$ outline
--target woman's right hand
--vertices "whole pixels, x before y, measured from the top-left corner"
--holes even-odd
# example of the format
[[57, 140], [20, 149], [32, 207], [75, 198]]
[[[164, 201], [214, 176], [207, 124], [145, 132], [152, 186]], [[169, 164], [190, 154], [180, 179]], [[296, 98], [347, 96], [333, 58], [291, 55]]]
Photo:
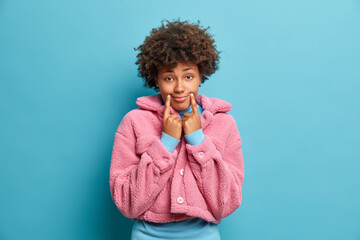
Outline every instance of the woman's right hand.
[[170, 115], [170, 102], [171, 96], [169, 95], [168, 94], [166, 100], [165, 104], [163, 120], [163, 132], [179, 140], [180, 140], [182, 131], [182, 123], [181, 119], [178, 114], [175, 113]]

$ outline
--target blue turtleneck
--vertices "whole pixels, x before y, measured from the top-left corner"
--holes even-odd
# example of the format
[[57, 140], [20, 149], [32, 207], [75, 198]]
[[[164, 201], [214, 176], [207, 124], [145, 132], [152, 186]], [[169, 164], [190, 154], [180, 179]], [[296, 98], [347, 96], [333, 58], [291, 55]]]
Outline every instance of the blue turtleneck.
[[[160, 140], [164, 146], [169, 152], [173, 152], [173, 151], [177, 146], [180, 141], [180, 140], [177, 139], [163, 132]], [[201, 129], [198, 130], [190, 134], [186, 135], [185, 136], [186, 141], [191, 145], [198, 145], [202, 143], [205, 137]], [[192, 107], [191, 105], [186, 109], [181, 111], [177, 111], [180, 115], [182, 120], [183, 116], [184, 118], [184, 113], [189, 112], [187, 113], [192, 113]], [[198, 110], [200, 117], [203, 111], [203, 110], [201, 106], [197, 104], [197, 105]], [[164, 100], [163, 103], [164, 105]]]

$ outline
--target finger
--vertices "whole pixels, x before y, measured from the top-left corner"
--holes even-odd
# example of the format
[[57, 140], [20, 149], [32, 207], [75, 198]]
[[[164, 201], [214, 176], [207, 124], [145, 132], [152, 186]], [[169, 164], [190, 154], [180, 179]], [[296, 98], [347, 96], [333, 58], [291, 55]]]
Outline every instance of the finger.
[[182, 124], [183, 128], [187, 128], [189, 123], [188, 119], [189, 121], [189, 118], [184, 118], [180, 121], [182, 121]]
[[190, 94], [191, 101], [192, 111], [194, 114], [198, 114], [197, 103], [196, 105], [195, 97], [193, 93]]
[[170, 102], [171, 96], [169, 95], [168, 94], [166, 100], [165, 104], [164, 113], [164, 118], [168, 118], [170, 115]]
[[184, 117], [180, 120], [184, 121], [188, 121], [186, 120], [192, 119], [193, 115], [192, 113], [189, 113], [189, 115], [184, 115]]
[[167, 120], [170, 122], [174, 123], [175, 122], [181, 125], [182, 125], [181, 119], [177, 114], [174, 114], [170, 115], [170, 116]]
[[185, 112], [187, 113], [184, 113], [183, 117], [184, 115], [184, 118], [186, 118], [190, 117], [194, 114], [191, 113]]
[[190, 121], [191, 118], [187, 117], [185, 117], [180, 120], [184, 123], [188, 121]]
[[170, 120], [177, 119], [181, 120], [180, 116], [178, 114], [174, 113], [175, 114], [171, 114], [168, 118]]

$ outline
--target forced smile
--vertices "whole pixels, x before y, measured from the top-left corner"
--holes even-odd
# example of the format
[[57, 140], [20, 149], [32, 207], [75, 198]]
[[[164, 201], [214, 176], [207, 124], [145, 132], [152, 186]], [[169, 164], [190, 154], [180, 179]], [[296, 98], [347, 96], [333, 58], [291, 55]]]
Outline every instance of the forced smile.
[[175, 96], [177, 97], [173, 96], [172, 97], [174, 100], [175, 101], [180, 103], [186, 101], [186, 99], [187, 99], [189, 95], [185, 96]]

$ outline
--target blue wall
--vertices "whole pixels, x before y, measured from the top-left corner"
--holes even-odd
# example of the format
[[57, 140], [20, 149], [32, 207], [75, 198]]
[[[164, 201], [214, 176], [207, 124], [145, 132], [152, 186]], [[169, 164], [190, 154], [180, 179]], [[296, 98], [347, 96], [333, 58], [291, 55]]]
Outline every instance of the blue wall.
[[359, 113], [360, 97], [360, 0], [288, 1], [284, 0], [220, 1], [144, 1], [62, 1], [48, 0], [20, 1], [0, 0], [0, 7], [0, 204], [0, 239], [8, 240], [27, 239], [129, 239], [132, 221], [122, 216], [111, 199], [108, 178], [114, 133], [123, 116], [135, 106], [135, 98], [155, 92], [143, 88], [135, 66], [136, 54], [133, 48], [138, 46], [153, 27], [159, 26], [162, 19], [200, 20], [203, 25], [210, 26], [221, 55], [220, 70], [200, 88], [200, 93], [230, 101], [233, 107], [231, 113], [236, 119], [243, 142], [245, 175], [242, 206], [220, 224], [222, 239], [353, 239], [360, 240], [360, 158], [357, 150], [360, 142]]

